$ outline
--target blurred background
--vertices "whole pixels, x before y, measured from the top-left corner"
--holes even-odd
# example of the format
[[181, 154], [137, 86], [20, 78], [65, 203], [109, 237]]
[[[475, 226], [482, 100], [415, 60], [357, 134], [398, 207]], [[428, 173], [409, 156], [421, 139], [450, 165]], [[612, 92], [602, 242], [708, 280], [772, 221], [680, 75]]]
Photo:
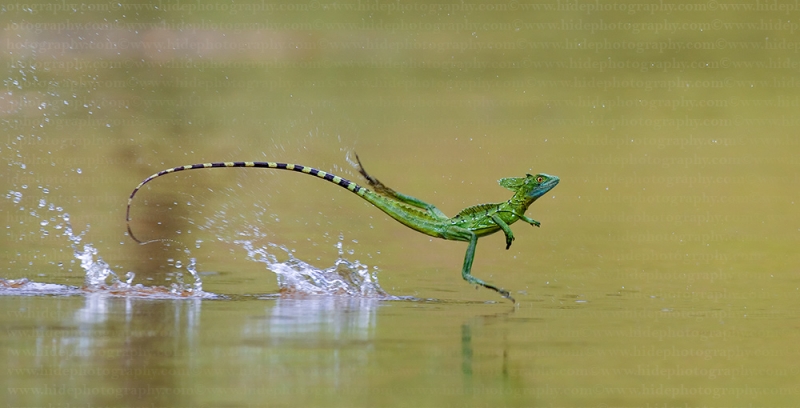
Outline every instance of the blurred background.
[[[311, 2], [4, 3], [0, 8], [3, 85], [0, 100], [2, 143], [0, 278], [81, 287], [89, 271], [77, 253], [86, 243], [119, 276], [147, 286], [171, 285], [182, 265], [195, 263], [205, 291], [244, 300], [279, 291], [274, 274], [255, 261], [240, 240], [265, 249], [272, 243], [317, 268], [328, 268], [341, 258], [364, 263], [390, 295], [440, 300], [445, 304], [323, 305], [274, 301], [127, 304], [106, 298], [88, 309], [103, 316], [101, 327], [123, 325], [122, 333], [90, 330], [71, 339], [91, 339], [89, 366], [125, 366], [94, 349], [107, 342], [128, 344], [147, 319], [170, 319], [160, 338], [129, 346], [150, 357], [153, 349], [176, 347], [183, 351], [160, 362], [167, 367], [185, 366], [184, 358], [209, 358], [200, 338], [223, 342], [209, 328], [231, 324], [223, 350], [258, 344], [270, 358], [212, 359], [194, 367], [232, 366], [224, 377], [200, 369], [172, 376], [119, 375], [122, 384], [218, 383], [225, 377], [235, 389], [268, 384], [274, 404], [335, 405], [321, 392], [297, 392], [320, 384], [340, 390], [359, 385], [340, 405], [584, 405], [597, 402], [627, 406], [689, 406], [797, 400], [796, 369], [789, 366], [797, 339], [799, 206], [800, 63], [796, 4], [775, 2], [633, 3], [564, 2], [438, 3], [365, 1]], [[513, 224], [516, 240], [508, 251], [501, 233], [480, 240], [472, 274], [510, 290], [521, 303], [517, 314], [495, 316], [507, 307], [466, 303], [501, 300], [494, 292], [472, 289], [459, 276], [466, 245], [430, 238], [405, 228], [348, 191], [303, 174], [259, 169], [192, 170], [162, 177], [142, 188], [133, 204], [131, 227], [141, 239], [171, 239], [141, 246], [126, 235], [125, 208], [132, 189], [147, 176], [169, 167], [211, 161], [277, 161], [308, 165], [364, 184], [353, 164], [356, 151], [369, 172], [394, 189], [432, 203], [451, 216], [466, 206], [509, 199], [497, 179], [541, 172], [560, 176], [560, 185], [533, 204], [526, 215], [543, 223], [541, 228]], [[6, 325], [33, 331], [4, 339], [13, 351], [68, 341], [55, 327], [84, 327], [88, 299], [4, 297]], [[269, 405], [247, 393], [200, 394], [189, 397], [141, 397], [127, 403]], [[347, 366], [362, 367], [334, 385], [291, 371]], [[312, 329], [290, 326], [288, 342], [274, 342], [281, 316], [306, 316], [307, 310], [324, 310], [310, 319]], [[70, 362], [34, 349], [33, 356], [14, 358], [9, 367], [72, 366]], [[339, 311], [352, 308], [358, 316], [354, 338], [340, 343]], [[317, 339], [310, 347], [322, 358], [285, 357], [296, 339]], [[331, 363], [325, 356], [342, 347], [363, 350]], [[107, 399], [73, 393], [76, 403], [103, 403], [120, 394], [111, 392]], [[14, 387], [40, 385], [36, 375], [15, 375]], [[272, 316], [270, 330], [245, 324], [261, 314]], [[52, 401], [48, 398], [17, 397], [8, 400], [20, 406]], [[73, 377], [72, 387], [102, 379], [88, 374]], [[629, 368], [626, 375], [579, 370]], [[186, 341], [165, 346], [176, 332], [185, 334]], [[624, 396], [602, 387], [631, 387]], [[427, 393], [408, 392], [414, 386], [431, 387]], [[66, 233], [65, 213], [75, 233]], [[419, 350], [420, 340], [436, 350]]]

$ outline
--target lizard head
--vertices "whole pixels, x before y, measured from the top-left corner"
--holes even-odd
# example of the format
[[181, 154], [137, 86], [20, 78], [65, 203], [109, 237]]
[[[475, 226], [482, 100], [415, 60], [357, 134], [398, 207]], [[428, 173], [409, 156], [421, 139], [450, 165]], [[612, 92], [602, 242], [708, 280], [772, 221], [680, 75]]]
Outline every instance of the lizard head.
[[545, 194], [559, 183], [560, 179], [558, 177], [542, 173], [535, 175], [526, 174], [526, 177], [506, 178], [500, 179], [498, 182], [501, 186], [525, 197], [534, 199], [535, 200]]

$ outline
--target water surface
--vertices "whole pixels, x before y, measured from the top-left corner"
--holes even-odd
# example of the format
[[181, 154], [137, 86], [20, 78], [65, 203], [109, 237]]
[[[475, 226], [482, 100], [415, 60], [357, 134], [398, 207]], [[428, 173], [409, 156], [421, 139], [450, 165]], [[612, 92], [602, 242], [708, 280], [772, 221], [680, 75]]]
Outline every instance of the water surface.
[[[797, 349], [799, 189], [795, 12], [772, 3], [643, 5], [579, 3], [450, 4], [313, 2], [306, 4], [189, 4], [7, 5], [0, 11], [3, 85], [0, 101], [2, 176], [0, 180], [0, 304], [3, 397], [7, 406], [427, 406], [712, 407], [793, 406], [798, 399]], [[501, 234], [480, 239], [472, 273], [513, 293], [517, 307], [488, 290], [474, 290], [459, 277], [466, 244], [434, 239], [407, 229], [347, 191], [306, 175], [255, 169], [196, 170], [160, 177], [137, 193], [131, 227], [151, 244], [139, 246], [126, 235], [125, 210], [131, 190], [146, 177], [168, 167], [210, 161], [279, 161], [313, 166], [363, 184], [352, 162], [356, 151], [369, 172], [392, 188], [428, 201], [452, 216], [466, 206], [509, 199], [496, 180], [542, 172], [559, 176], [562, 182], [527, 211], [542, 227], [513, 224], [516, 239], [508, 251]]]

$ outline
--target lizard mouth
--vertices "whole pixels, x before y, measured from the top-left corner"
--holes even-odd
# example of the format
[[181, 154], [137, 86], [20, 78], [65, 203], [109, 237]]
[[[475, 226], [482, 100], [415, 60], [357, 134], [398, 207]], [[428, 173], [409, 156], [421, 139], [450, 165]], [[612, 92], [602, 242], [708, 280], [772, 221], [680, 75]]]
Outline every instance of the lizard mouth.
[[528, 197], [536, 198], [540, 197], [545, 194], [559, 183], [560, 179], [555, 176], [549, 176], [550, 178], [546, 181], [541, 184], [530, 193]]

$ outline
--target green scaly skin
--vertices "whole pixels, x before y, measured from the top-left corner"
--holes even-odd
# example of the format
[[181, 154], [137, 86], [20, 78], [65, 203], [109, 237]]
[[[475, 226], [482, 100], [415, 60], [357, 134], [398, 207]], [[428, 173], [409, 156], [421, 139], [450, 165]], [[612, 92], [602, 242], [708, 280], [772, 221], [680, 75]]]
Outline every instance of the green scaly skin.
[[462, 277], [469, 283], [491, 289], [514, 302], [516, 302], [507, 290], [499, 288], [471, 275], [471, 270], [478, 238], [501, 231], [505, 234], [507, 250], [515, 238], [509, 226], [519, 220], [538, 227], [540, 223], [524, 215], [528, 207], [536, 200], [557, 185], [559, 181], [558, 177], [541, 173], [517, 178], [505, 178], [498, 180], [501, 186], [515, 192], [508, 201], [492, 204], [482, 204], [466, 208], [451, 218], [432, 205], [410, 196], [396, 192], [367, 173], [356, 156], [358, 163], [358, 170], [366, 179], [373, 190], [360, 186], [348, 180], [317, 169], [302, 165], [272, 162], [234, 162], [194, 164], [167, 169], [152, 175], [141, 182], [131, 193], [128, 202], [126, 216], [128, 232], [132, 239], [141, 244], [146, 243], [136, 238], [130, 227], [130, 209], [134, 196], [145, 184], [158, 177], [174, 172], [192, 169], [250, 167], [297, 171], [319, 177], [345, 188], [361, 197], [396, 220], [410, 228], [430, 236], [469, 243], [462, 268]]

